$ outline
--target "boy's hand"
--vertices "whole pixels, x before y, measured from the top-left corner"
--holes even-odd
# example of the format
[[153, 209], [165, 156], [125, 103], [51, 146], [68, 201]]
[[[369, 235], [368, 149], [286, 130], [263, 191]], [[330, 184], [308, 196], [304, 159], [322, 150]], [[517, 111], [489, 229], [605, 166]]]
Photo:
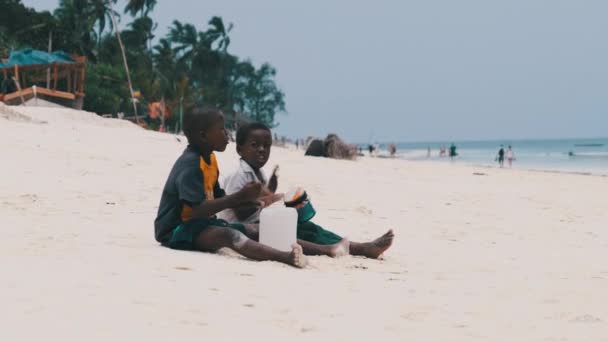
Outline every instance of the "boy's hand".
[[262, 184], [255, 182], [251, 182], [244, 186], [237, 194], [239, 205], [245, 204], [246, 203], [257, 202], [262, 193], [263, 188]]
[[268, 188], [271, 192], [275, 193], [278, 187], [278, 176], [277, 172], [280, 166], [276, 165], [273, 170], [271, 177], [269, 179], [268, 184]]
[[262, 196], [258, 199], [261, 203], [263, 208], [265, 208], [282, 199], [283, 199], [284, 195], [285, 194], [277, 194], [269, 192], [266, 192], [262, 194]]

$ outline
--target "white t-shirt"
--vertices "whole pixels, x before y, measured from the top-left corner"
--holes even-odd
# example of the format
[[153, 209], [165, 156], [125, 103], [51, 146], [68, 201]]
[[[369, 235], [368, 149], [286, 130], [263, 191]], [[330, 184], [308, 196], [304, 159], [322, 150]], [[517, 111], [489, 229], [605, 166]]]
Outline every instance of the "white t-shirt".
[[[240, 159], [239, 166], [235, 172], [227, 176], [224, 181], [224, 190], [228, 196], [241, 190], [247, 183], [256, 182], [266, 184], [266, 177], [262, 169], [258, 170], [263, 179], [258, 179], [254, 170], [244, 160]], [[241, 221], [237, 218], [236, 213], [230, 208], [218, 213], [218, 217], [228, 222], [254, 223], [259, 221], [260, 209], [245, 220]]]

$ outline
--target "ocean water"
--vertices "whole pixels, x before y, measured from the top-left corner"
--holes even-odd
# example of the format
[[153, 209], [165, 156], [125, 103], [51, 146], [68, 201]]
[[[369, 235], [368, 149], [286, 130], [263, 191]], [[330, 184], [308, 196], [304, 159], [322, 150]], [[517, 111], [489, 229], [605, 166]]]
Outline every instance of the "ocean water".
[[[489, 141], [455, 141], [458, 155], [454, 162], [467, 164], [487, 166], [499, 166], [495, 159], [501, 144], [506, 148], [511, 144], [516, 159], [513, 163], [513, 168], [524, 169], [585, 173], [600, 175], [608, 175], [608, 138], [599, 138], [597, 139], [566, 139], [544, 140], [511, 140]], [[450, 162], [449, 157], [439, 157], [440, 146], [444, 146], [447, 150], [452, 142], [421, 142], [417, 143], [397, 143], [397, 157], [412, 160], [428, 160], [440, 162]], [[380, 155], [388, 155], [388, 143], [380, 145]], [[431, 150], [431, 158], [427, 157], [429, 146]], [[509, 167], [506, 160], [505, 167]]]

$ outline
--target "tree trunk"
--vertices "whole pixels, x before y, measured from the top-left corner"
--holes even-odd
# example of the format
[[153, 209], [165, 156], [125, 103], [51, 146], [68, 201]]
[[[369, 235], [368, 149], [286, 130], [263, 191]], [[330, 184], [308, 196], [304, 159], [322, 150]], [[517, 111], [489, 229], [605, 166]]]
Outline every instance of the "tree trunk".
[[128, 84], [131, 97], [131, 101], [133, 105], [135, 120], [136, 124], [138, 123], [138, 119], [137, 106], [135, 101], [133, 89], [131, 81], [130, 76], [128, 65], [125, 52], [124, 46], [122, 42], [119, 28], [115, 17], [113, 12], [113, 8], [110, 0], [107, 1], [108, 5], [110, 9], [110, 14], [112, 21], [114, 27], [116, 32], [117, 37], [121, 51], [124, 65], [127, 77]]

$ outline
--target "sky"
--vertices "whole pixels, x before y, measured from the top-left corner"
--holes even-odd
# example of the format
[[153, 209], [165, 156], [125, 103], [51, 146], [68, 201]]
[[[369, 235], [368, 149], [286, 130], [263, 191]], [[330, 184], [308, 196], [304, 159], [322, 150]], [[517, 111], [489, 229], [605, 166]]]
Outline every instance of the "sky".
[[[151, 16], [158, 23], [157, 36], [163, 36], [174, 19], [193, 24], [202, 30], [212, 16], [217, 15], [234, 24], [229, 52], [251, 60], [257, 65], [267, 61], [278, 70], [276, 82], [286, 94], [287, 114], [278, 115], [277, 133], [294, 138], [336, 133], [350, 142], [384, 142], [567, 138], [608, 136], [608, 19], [608, 1], [602, 0], [443, 0], [407, 1], [312, 0], [304, 1], [267, 0], [225, 0], [219, 1], [159, 0]], [[59, 0], [21, 0], [24, 4], [42, 10], [51, 10], [58, 6]], [[124, 0], [119, 0], [117, 11], [124, 9]], [[131, 19], [123, 14], [122, 25]]]

